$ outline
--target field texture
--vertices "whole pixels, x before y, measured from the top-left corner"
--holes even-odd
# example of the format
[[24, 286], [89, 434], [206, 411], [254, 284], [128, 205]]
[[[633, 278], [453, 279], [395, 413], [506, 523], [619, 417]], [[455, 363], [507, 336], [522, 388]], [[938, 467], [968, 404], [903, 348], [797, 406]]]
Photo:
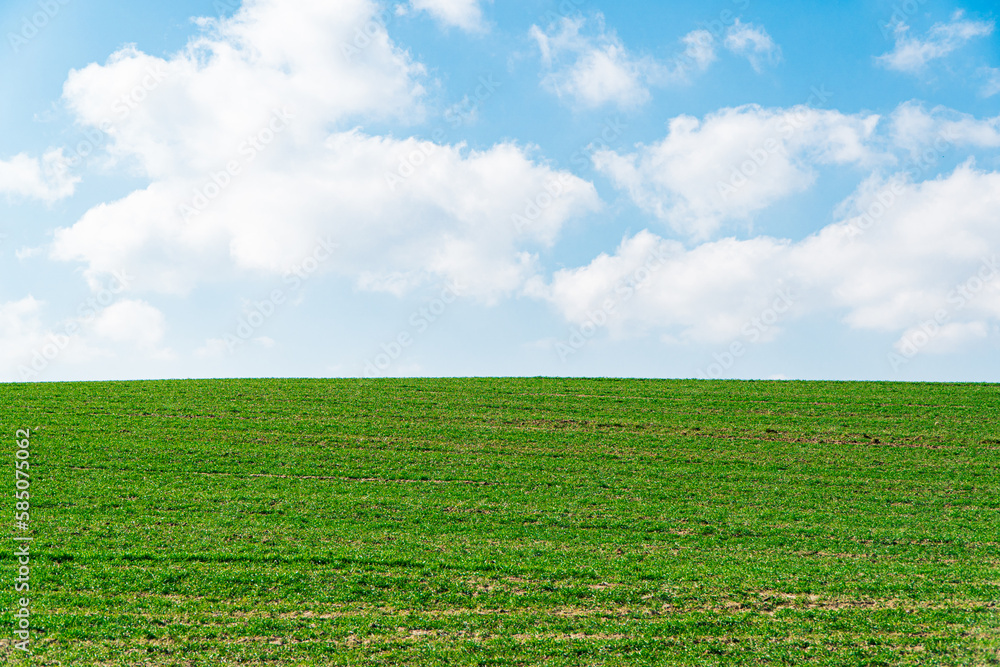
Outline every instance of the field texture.
[[[305, 381], [292, 380], [0, 385], [6, 535], [23, 536], [14, 526], [16, 429], [30, 429], [31, 665], [421, 664], [672, 665], [1000, 665], [1000, 387], [988, 385], [486, 379], [478, 380]], [[0, 660], [29, 664], [14, 647], [16, 544], [8, 538], [2, 560]]]

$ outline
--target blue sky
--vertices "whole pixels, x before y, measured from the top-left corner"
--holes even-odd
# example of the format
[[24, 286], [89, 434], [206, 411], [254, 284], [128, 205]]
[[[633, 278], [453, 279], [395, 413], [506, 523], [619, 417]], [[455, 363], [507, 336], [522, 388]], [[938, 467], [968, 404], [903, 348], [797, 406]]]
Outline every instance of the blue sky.
[[0, 381], [260, 376], [535, 375], [996, 381], [1000, 374], [1000, 51], [994, 2], [776, 2], [749, 0], [649, 3], [459, 0], [187, 2], [156, 5], [40, 0], [0, 3], [0, 86], [0, 362]]

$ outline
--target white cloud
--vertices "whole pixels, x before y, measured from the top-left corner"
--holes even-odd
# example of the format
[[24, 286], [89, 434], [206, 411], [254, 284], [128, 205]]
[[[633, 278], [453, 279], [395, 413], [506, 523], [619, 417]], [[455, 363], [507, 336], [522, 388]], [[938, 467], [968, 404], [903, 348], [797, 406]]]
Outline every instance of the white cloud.
[[715, 38], [707, 29], [696, 29], [686, 34], [680, 41], [684, 46], [684, 50], [664, 63], [651, 62], [648, 76], [651, 84], [658, 85], [670, 85], [690, 82], [692, 76], [705, 71], [717, 58]]
[[40, 319], [41, 303], [30, 295], [18, 301], [0, 303], [0, 366], [3, 370], [3, 379], [8, 380], [18, 379], [15, 370], [18, 365], [30, 362], [31, 351], [42, 347], [50, 333], [44, 330]]
[[411, 0], [410, 6], [413, 10], [426, 11], [443, 24], [447, 26], [454, 26], [469, 32], [482, 32], [486, 30], [479, 0]]
[[879, 118], [874, 115], [849, 115], [801, 106], [788, 109], [766, 109], [753, 105], [719, 110], [700, 121], [692, 116], [679, 116], [671, 120], [667, 137], [659, 143], [641, 147], [629, 156], [605, 150], [594, 155], [594, 164], [620, 188], [627, 191], [636, 204], [670, 224], [676, 230], [696, 238], [707, 238], [729, 220], [743, 220], [783, 198], [806, 189], [815, 181], [814, 164], [872, 164], [880, 157], [869, 144]]
[[92, 331], [99, 336], [114, 342], [131, 344], [147, 350], [155, 350], [166, 334], [165, 316], [158, 309], [141, 300], [122, 300], [111, 305], [101, 311], [91, 326]]
[[37, 379], [55, 366], [78, 365], [99, 357], [106, 358], [112, 356], [111, 352], [94, 344], [87, 334], [87, 321], [85, 317], [72, 318], [54, 327], [46, 325], [43, 320], [45, 303], [29, 295], [17, 301], [0, 303], [0, 381], [24, 381]]
[[566, 319], [578, 325], [599, 319], [598, 311], [609, 313], [608, 326], [613, 335], [641, 335], [652, 329], [673, 331], [682, 340], [726, 340], [737, 333], [742, 323], [768, 304], [769, 293], [780, 288], [781, 266], [776, 260], [784, 255], [786, 242], [766, 238], [744, 241], [726, 239], [685, 250], [683, 245], [644, 231], [624, 240], [613, 255], [602, 254], [586, 267], [557, 271], [548, 287], [534, 285], [532, 293], [555, 304]]
[[[392, 43], [383, 27], [375, 21], [377, 7], [368, 0], [344, 0], [337, 2], [258, 0], [244, 5], [231, 19], [202, 21], [205, 33], [191, 40], [186, 49], [164, 61], [128, 46], [112, 55], [104, 65], [94, 64], [70, 72], [64, 87], [64, 98], [80, 123], [94, 127], [108, 126], [110, 153], [120, 159], [134, 162], [143, 175], [153, 178], [205, 175], [240, 157], [240, 149], [248, 137], [264, 131], [277, 110], [290, 108], [296, 115], [287, 135], [300, 143], [325, 134], [326, 128], [351, 129], [360, 118], [393, 118], [406, 122], [421, 120], [423, 88], [419, 81], [425, 69]], [[359, 27], [372, 30], [359, 47], [355, 45]]]
[[963, 12], [957, 10], [948, 23], [938, 23], [933, 25], [924, 39], [909, 36], [910, 28], [904, 23], [900, 22], [895, 25], [895, 45], [893, 50], [878, 57], [877, 62], [890, 69], [908, 73], [920, 73], [932, 61], [946, 56], [965, 45], [970, 40], [992, 34], [994, 27], [992, 22], [965, 19]]
[[[900, 330], [933, 315], [939, 308], [952, 308], [949, 299], [954, 289], [983, 268], [1000, 246], [1000, 230], [995, 223], [995, 212], [1000, 204], [1000, 173], [977, 171], [970, 161], [946, 176], [918, 183], [888, 178], [880, 184], [866, 183], [866, 194], [852, 198], [843, 220], [802, 243], [797, 263], [816, 283], [825, 284], [835, 306], [849, 309], [844, 320], [854, 327], [887, 331]], [[986, 294], [972, 303], [965, 303], [957, 315], [967, 318], [970, 312], [1000, 316], [1000, 300]]]
[[896, 352], [908, 357], [912, 356], [916, 353], [946, 354], [958, 351], [965, 345], [987, 338], [989, 334], [989, 326], [984, 322], [980, 321], [948, 323], [936, 326], [926, 324], [915, 326], [905, 331], [893, 345]]
[[[678, 59], [675, 70], [684, 72], [688, 69], [703, 71], [713, 62], [717, 59], [713, 35], [708, 30], [698, 29], [687, 34], [681, 40], [685, 47], [682, 58]], [[685, 60], [694, 66], [689, 68], [682, 65]]]
[[[89, 210], [74, 226], [57, 230], [51, 251], [55, 259], [85, 262], [89, 276], [124, 269], [136, 277], [133, 288], [183, 294], [200, 282], [247, 270], [281, 275], [313, 253], [319, 239], [329, 237], [340, 246], [323, 268], [349, 277], [371, 289], [449, 280], [467, 284], [470, 296], [489, 300], [515, 289], [535, 269], [530, 249], [551, 243], [566, 220], [600, 205], [592, 184], [533, 161], [533, 148], [504, 143], [482, 151], [424, 141], [374, 136], [354, 127], [360, 120], [419, 114], [423, 90], [419, 82], [424, 69], [393, 45], [383, 30], [362, 50], [345, 55], [340, 48], [355, 39], [355, 26], [370, 24], [377, 6], [365, 0], [331, 3], [261, 0], [247, 5], [231, 19], [215, 23], [185, 51], [164, 62], [130, 48], [118, 53], [107, 62], [72, 73], [65, 87], [66, 100], [84, 124], [112, 117], [109, 152], [123, 163], [135, 165], [151, 182], [148, 187]], [[160, 74], [160, 83], [128, 114], [114, 116], [113, 107], [149, 69]], [[560, 194], [521, 227], [513, 221], [555, 181], [562, 183]]]
[[1000, 92], [1000, 68], [984, 67], [981, 71], [984, 82], [980, 89], [980, 95], [984, 97], [992, 97]]
[[[607, 327], [614, 336], [659, 330], [667, 340], [721, 343], [739, 339], [745, 327], [786, 293], [791, 306], [781, 322], [766, 331], [770, 335], [796, 317], [810, 313], [840, 316], [850, 328], [903, 334], [944, 310], [942, 348], [979, 338], [985, 330], [981, 322], [1000, 322], [1000, 228], [996, 224], [996, 211], [1000, 209], [1000, 173], [979, 171], [967, 163], [948, 175], [929, 181], [870, 188], [870, 196], [856, 196], [841, 220], [798, 242], [764, 237], [747, 240], [721, 239], [689, 248], [646, 231], [625, 239], [614, 254], [599, 256], [586, 266], [557, 272], [549, 284], [533, 283], [531, 294], [550, 301], [568, 321], [578, 324], [598, 321], [597, 311], [609, 312]], [[879, 194], [884, 206], [868, 206]]]
[[[680, 84], [690, 81], [692, 75], [705, 71], [717, 59], [716, 40], [712, 33], [704, 29], [693, 30], [680, 39], [683, 49], [670, 59], [660, 61], [650, 56], [633, 56], [614, 31], [606, 29], [603, 15], [597, 14], [592, 21], [582, 18], [564, 18], [544, 30], [536, 25], [529, 30], [537, 44], [546, 70], [542, 80], [543, 86], [565, 101], [589, 108], [612, 104], [624, 109], [638, 107], [650, 100], [650, 87]], [[780, 50], [763, 28], [737, 21], [727, 30], [723, 45], [730, 51], [748, 58], [756, 70], [760, 71], [764, 62], [776, 62], [780, 57]]]
[[160, 311], [143, 301], [118, 301], [105, 307], [95, 306], [93, 301], [82, 304], [76, 315], [54, 324], [44, 322], [45, 304], [31, 296], [17, 301], [0, 303], [0, 381], [25, 381], [43, 379], [97, 360], [108, 361], [117, 358], [133, 360], [147, 358], [164, 360], [173, 358], [173, 352], [160, 346], [166, 331], [165, 318]]
[[[228, 267], [281, 275], [313, 253], [319, 237], [327, 235], [339, 245], [327, 268], [357, 279], [360, 287], [401, 293], [427, 281], [444, 280], [466, 283], [470, 295], [488, 298], [513, 290], [532, 272], [532, 262], [520, 246], [551, 243], [564, 221], [599, 205], [592, 184], [532, 163], [518, 146], [500, 145], [482, 153], [410, 139], [403, 141], [347, 132], [331, 135], [324, 144], [295, 154], [294, 163], [282, 160], [242, 174], [205, 211], [186, 222], [177, 207], [189, 191], [183, 180], [158, 182], [119, 201], [90, 210], [74, 227], [56, 232], [53, 255], [60, 259], [86, 261], [92, 271], [105, 274], [121, 267], [136, 276], [137, 288], [181, 293]], [[408, 178], [398, 176], [398, 166], [419, 155], [421, 163]], [[530, 200], [549, 205], [528, 211]], [[551, 190], [559, 193], [550, 200], [542, 196]], [[526, 221], [519, 227], [513, 216]]]
[[[750, 23], [744, 24], [737, 18], [732, 25], [727, 28], [722, 39], [722, 45], [729, 51], [748, 60], [758, 74], [763, 70], [764, 65], [775, 65], [781, 58], [781, 49], [763, 27]], [[681, 40], [686, 47], [683, 53], [675, 58], [665, 68], [667, 80], [687, 80], [691, 73], [703, 71], [717, 59], [715, 36], [707, 30], [699, 29], [689, 33]]]
[[733, 25], [728, 28], [724, 42], [725, 47], [736, 54], [746, 57], [756, 72], [761, 72], [764, 64], [774, 64], [779, 60], [781, 51], [764, 28], [749, 24], [744, 24], [737, 18]]
[[41, 254], [44, 249], [40, 247], [22, 247], [15, 251], [15, 256], [18, 260], [23, 261], [32, 258]]
[[534, 25], [529, 32], [536, 41], [541, 52], [543, 63], [550, 70], [543, 79], [543, 85], [559, 97], [590, 108], [612, 103], [624, 109], [635, 107], [648, 101], [650, 96], [647, 84], [648, 77], [655, 64], [651, 59], [636, 58], [631, 55], [614, 32], [608, 32], [605, 28], [602, 16], [597, 17], [597, 35], [593, 37], [582, 35], [586, 20], [564, 18], [547, 32]]
[[980, 119], [940, 106], [928, 111], [921, 104], [908, 102], [900, 105], [891, 115], [889, 133], [894, 145], [916, 154], [935, 144], [950, 146], [965, 146], [977, 148], [1000, 148], [1000, 115], [992, 118]]
[[24, 153], [16, 155], [8, 161], [0, 160], [0, 192], [27, 198], [37, 199], [47, 202], [53, 202], [73, 195], [76, 184], [80, 182], [80, 178], [69, 174], [70, 160], [61, 149], [54, 149], [46, 152], [41, 159], [30, 157]]

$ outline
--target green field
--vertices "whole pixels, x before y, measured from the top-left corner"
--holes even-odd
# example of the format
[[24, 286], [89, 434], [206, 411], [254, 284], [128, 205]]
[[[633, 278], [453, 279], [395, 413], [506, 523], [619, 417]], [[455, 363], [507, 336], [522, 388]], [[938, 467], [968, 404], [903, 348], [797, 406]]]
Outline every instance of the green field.
[[[1000, 385], [515, 379], [468, 380], [261, 380], [0, 385], [7, 533], [14, 538], [15, 431], [30, 427], [32, 665], [233, 665], [237, 664], [728, 665], [1000, 665]], [[16, 560], [10, 538], [3, 554], [1, 658], [24, 665], [13, 645]]]

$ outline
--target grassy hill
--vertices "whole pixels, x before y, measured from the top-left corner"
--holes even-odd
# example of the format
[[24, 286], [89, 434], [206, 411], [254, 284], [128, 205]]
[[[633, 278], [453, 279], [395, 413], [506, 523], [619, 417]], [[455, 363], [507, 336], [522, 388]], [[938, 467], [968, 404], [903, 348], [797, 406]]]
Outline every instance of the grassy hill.
[[[914, 665], [1000, 664], [1000, 387], [991, 385], [522, 379], [462, 380], [258, 380], [0, 385], [4, 513], [10, 537], [31, 535], [31, 645], [34, 665], [426, 664], [671, 665], [737, 664]], [[10, 539], [2, 553], [0, 657], [19, 663], [13, 637], [17, 562]], [[20, 532], [14, 523], [16, 429], [30, 429], [30, 530]]]

